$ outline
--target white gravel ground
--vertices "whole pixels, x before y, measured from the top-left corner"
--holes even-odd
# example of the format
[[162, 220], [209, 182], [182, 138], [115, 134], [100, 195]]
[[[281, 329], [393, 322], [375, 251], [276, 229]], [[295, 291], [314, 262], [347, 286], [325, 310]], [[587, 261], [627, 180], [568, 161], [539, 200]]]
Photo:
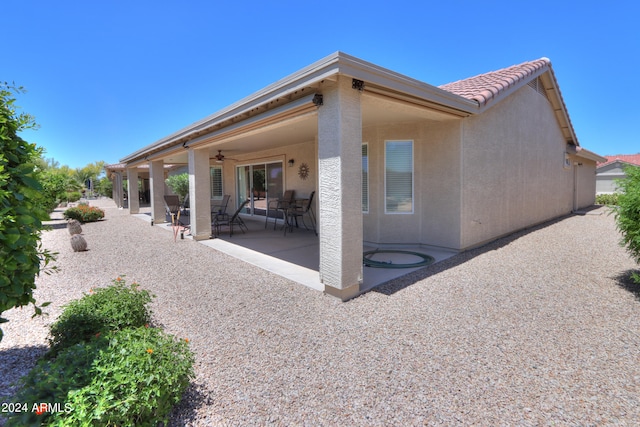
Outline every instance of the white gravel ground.
[[58, 252], [59, 273], [38, 278], [37, 301], [52, 301], [48, 317], [31, 319], [32, 308], [6, 312], [5, 337], [0, 344], [0, 403], [12, 402], [16, 389], [11, 384], [28, 370], [46, 346], [47, 326], [60, 314], [62, 305], [122, 274], [152, 291], [157, 297], [153, 304], [154, 320], [172, 334], [189, 339], [196, 356], [196, 380], [170, 422], [174, 426], [261, 425], [357, 426], [460, 425], [507, 426], [561, 425], [568, 426], [637, 425], [640, 418], [640, 302], [624, 278], [636, 266], [619, 245], [612, 215], [571, 216], [509, 237], [408, 275], [346, 303], [342, 302], [186, 239], [174, 242], [171, 235], [105, 203], [106, 220], [82, 226], [90, 251], [73, 253], [66, 228], [43, 233], [44, 246]]

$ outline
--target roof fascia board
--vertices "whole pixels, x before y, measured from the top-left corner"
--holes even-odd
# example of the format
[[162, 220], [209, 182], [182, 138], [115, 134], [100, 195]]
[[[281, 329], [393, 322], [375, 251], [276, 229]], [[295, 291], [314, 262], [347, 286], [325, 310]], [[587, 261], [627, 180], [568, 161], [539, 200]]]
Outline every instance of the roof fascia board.
[[432, 105], [443, 105], [446, 109], [461, 111], [466, 115], [478, 113], [478, 103], [426, 83], [346, 54], [339, 52], [339, 73], [343, 75], [361, 80], [365, 83], [364, 90], [370, 85], [375, 86], [378, 91], [383, 88], [388, 90], [387, 96], [392, 96], [393, 91], [399, 93], [406, 97], [416, 98]]

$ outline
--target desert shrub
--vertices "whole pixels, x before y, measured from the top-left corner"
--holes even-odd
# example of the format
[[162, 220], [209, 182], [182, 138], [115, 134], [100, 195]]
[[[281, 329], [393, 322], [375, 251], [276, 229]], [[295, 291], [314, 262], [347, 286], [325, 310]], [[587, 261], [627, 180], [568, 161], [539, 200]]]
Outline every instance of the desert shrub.
[[104, 211], [100, 208], [89, 206], [85, 204], [81, 204], [76, 207], [69, 208], [63, 212], [65, 219], [75, 219], [79, 221], [84, 223], [89, 222], [94, 222], [100, 220], [104, 218]]
[[[138, 328], [128, 328], [95, 337], [91, 341], [74, 345], [65, 349], [53, 360], [41, 360], [26, 377], [16, 399], [26, 405], [27, 412], [13, 413], [7, 426], [46, 425], [77, 426], [84, 425], [152, 426], [167, 420], [173, 406], [178, 403], [194, 375], [193, 368], [194, 359], [187, 340], [179, 340], [159, 329], [142, 326]], [[55, 411], [38, 413], [31, 409], [43, 402], [55, 405]]]
[[58, 319], [50, 327], [50, 340], [51, 349], [48, 357], [53, 357], [63, 349], [78, 343], [90, 340], [97, 333], [103, 334], [110, 331], [119, 330], [129, 327], [138, 327], [149, 323], [151, 319], [151, 311], [146, 305], [151, 302], [153, 296], [146, 290], [140, 290], [138, 284], [127, 286], [125, 280], [121, 278], [113, 280], [113, 285], [93, 290], [87, 295], [68, 304]]
[[82, 195], [81, 193], [77, 191], [72, 191], [74, 192], [67, 192], [66, 194], [66, 198], [68, 202], [75, 202], [81, 199]]
[[52, 325], [52, 333], [65, 331], [65, 337], [72, 337], [65, 345], [60, 344], [58, 352], [53, 357], [41, 359], [22, 381], [22, 386], [14, 400], [20, 403], [19, 410], [10, 414], [6, 426], [18, 426], [155, 426], [162, 422], [166, 423], [173, 406], [178, 403], [194, 374], [193, 368], [194, 358], [186, 339], [177, 339], [158, 328], [148, 327], [150, 312], [146, 307], [152, 296], [146, 291], [138, 290], [136, 285], [126, 287], [123, 279], [117, 278], [111, 286], [97, 290], [66, 306], [58, 321]]
[[38, 413], [32, 409], [42, 403], [50, 403], [58, 406], [59, 410], [72, 410], [67, 401], [69, 390], [77, 390], [89, 384], [92, 378], [92, 365], [102, 349], [107, 348], [108, 340], [104, 337], [96, 336], [92, 341], [74, 345], [65, 349], [53, 360], [41, 359], [31, 371], [21, 381], [21, 387], [15, 399], [21, 403], [21, 411], [13, 413], [6, 426], [35, 426], [46, 425], [50, 424], [52, 414], [48, 412]]
[[68, 414], [59, 414], [71, 425], [85, 425], [89, 423], [96, 425], [143, 426], [154, 426], [167, 419], [173, 406], [179, 402], [190, 381], [194, 377], [193, 368], [194, 358], [189, 349], [187, 340], [178, 340], [157, 328], [126, 328], [110, 336], [108, 348], [100, 353], [92, 368], [92, 381], [80, 390], [70, 392], [67, 401], [72, 409]]
[[596, 204], [603, 205], [607, 205], [614, 206], [618, 204], [618, 193], [613, 193], [611, 194], [602, 194], [596, 195]]
[[[618, 206], [615, 211], [615, 215], [617, 227], [622, 235], [621, 245], [625, 247], [636, 263], [640, 263], [640, 167], [630, 166], [625, 168], [625, 172], [626, 178], [618, 181], [618, 187], [621, 191], [618, 197]], [[640, 275], [634, 273], [633, 278], [637, 283], [640, 283]]]

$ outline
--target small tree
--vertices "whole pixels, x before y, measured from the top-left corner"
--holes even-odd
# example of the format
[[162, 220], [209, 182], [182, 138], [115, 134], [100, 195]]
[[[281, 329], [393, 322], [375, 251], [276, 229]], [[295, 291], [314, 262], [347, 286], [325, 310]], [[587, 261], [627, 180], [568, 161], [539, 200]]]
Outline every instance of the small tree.
[[[615, 215], [618, 230], [622, 233], [621, 245], [625, 247], [636, 263], [640, 263], [640, 167], [632, 166], [627, 166], [624, 170], [627, 177], [617, 182], [620, 193], [618, 197], [618, 207], [616, 208]], [[640, 275], [634, 273], [633, 280], [640, 284]]]
[[172, 175], [168, 177], [165, 181], [167, 185], [171, 190], [174, 193], [180, 197], [180, 203], [184, 203], [186, 196], [189, 192], [189, 177], [187, 173], [181, 173], [183, 174]]
[[[36, 127], [33, 117], [25, 113], [17, 114], [13, 94], [23, 92], [22, 88], [17, 88], [6, 83], [0, 85], [0, 315], [11, 308], [34, 304], [37, 314], [41, 314], [41, 308], [35, 305], [35, 301], [32, 295], [35, 288], [35, 278], [41, 270], [41, 261], [46, 266], [48, 262], [54, 259], [54, 255], [41, 249], [40, 240], [43, 219], [47, 218], [47, 213], [43, 206], [42, 187], [39, 182], [36, 165], [43, 151], [16, 135], [21, 130]], [[0, 328], [0, 341], [3, 333]], [[7, 321], [0, 318], [0, 323]]]

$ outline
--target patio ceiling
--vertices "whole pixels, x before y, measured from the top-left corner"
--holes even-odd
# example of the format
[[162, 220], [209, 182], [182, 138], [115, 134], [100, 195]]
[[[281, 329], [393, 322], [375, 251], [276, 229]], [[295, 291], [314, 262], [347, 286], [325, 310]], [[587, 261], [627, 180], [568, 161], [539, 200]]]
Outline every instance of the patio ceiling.
[[[304, 109], [298, 114], [286, 116], [243, 131], [240, 125], [237, 132], [226, 132], [232, 134], [227, 136], [223, 133], [218, 137], [204, 136], [201, 145], [209, 147], [209, 156], [212, 160], [220, 149], [226, 158], [232, 159], [236, 156], [241, 156], [254, 152], [283, 147], [304, 142], [313, 141], [317, 135], [317, 106], [312, 109]], [[388, 124], [409, 123], [421, 121], [437, 121], [450, 120], [455, 118], [448, 114], [402, 100], [397, 100], [389, 97], [364, 92], [362, 98], [362, 125], [364, 129], [370, 126], [383, 126]], [[181, 164], [187, 164], [187, 150], [180, 147], [162, 157], [164, 163]], [[207, 138], [212, 141], [206, 142]]]

